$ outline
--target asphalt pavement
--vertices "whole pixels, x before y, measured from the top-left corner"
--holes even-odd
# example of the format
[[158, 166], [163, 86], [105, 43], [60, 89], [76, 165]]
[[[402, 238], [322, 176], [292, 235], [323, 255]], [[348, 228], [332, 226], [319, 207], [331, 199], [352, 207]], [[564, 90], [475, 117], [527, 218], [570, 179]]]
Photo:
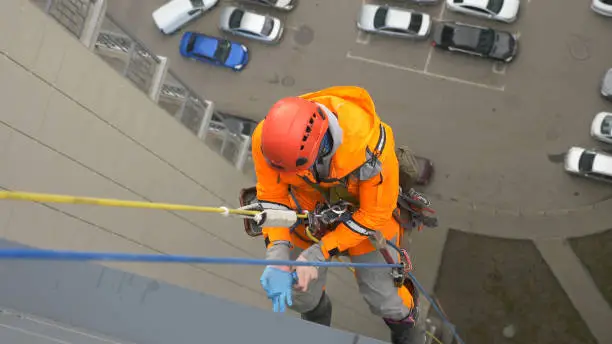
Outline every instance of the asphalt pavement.
[[[560, 3], [553, 0], [523, 0], [518, 20], [513, 24], [501, 24], [447, 12], [442, 4], [421, 8], [438, 20], [453, 20], [505, 29], [520, 36], [518, 58], [508, 66], [470, 57], [435, 51], [427, 41], [419, 42], [377, 37], [358, 33], [355, 23], [362, 2], [346, 0], [322, 1], [303, 1], [291, 12], [285, 13], [258, 6], [244, 6], [280, 17], [286, 26], [283, 42], [276, 46], [225, 36], [247, 44], [251, 50], [251, 62], [243, 72], [238, 73], [184, 59], [177, 53], [181, 33], [166, 38], [155, 27], [150, 14], [165, 1], [109, 0], [108, 13], [154, 52], [170, 58], [170, 68], [186, 83], [205, 98], [214, 100], [218, 108], [233, 114], [257, 120], [261, 119], [273, 102], [283, 96], [294, 95], [334, 85], [359, 85], [369, 90], [374, 98], [379, 115], [393, 127], [397, 144], [408, 145], [419, 154], [432, 158], [436, 167], [436, 176], [427, 192], [441, 199], [483, 204], [503, 209], [568, 209], [594, 203], [612, 197], [612, 187], [566, 175], [562, 166], [563, 153], [572, 145], [591, 147], [599, 145], [589, 138], [590, 121], [597, 112], [612, 108], [598, 93], [599, 82], [606, 69], [612, 67], [612, 51], [609, 47], [609, 33], [612, 28], [612, 20], [593, 13], [586, 2], [575, 1]], [[237, 3], [221, 0], [217, 7], [184, 29], [225, 37], [217, 28], [219, 7]], [[406, 6], [405, 1], [396, 1], [397, 6]]]

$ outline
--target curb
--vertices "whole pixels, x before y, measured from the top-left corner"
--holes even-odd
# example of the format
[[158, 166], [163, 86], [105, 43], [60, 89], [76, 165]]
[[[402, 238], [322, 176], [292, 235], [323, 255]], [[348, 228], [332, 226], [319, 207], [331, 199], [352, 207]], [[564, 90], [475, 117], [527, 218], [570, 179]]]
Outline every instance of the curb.
[[453, 201], [439, 200], [434, 202], [433, 206], [440, 215], [440, 226], [447, 228], [454, 228], [466, 232], [509, 239], [528, 239], [533, 240], [551, 238], [566, 238], [579, 237], [598, 233], [609, 229], [612, 222], [612, 198], [592, 205], [569, 209], [546, 210], [525, 212], [518, 209], [500, 209], [486, 205], [468, 204]]

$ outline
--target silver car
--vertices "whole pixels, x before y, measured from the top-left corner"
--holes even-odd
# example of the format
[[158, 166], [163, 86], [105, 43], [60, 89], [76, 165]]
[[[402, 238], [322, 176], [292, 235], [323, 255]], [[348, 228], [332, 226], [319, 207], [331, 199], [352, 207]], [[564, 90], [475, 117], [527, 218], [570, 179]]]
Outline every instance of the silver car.
[[284, 28], [282, 22], [278, 18], [268, 15], [261, 14], [251, 11], [232, 6], [228, 6], [222, 9], [220, 16], [220, 21], [219, 26], [221, 30], [236, 35], [268, 43], [277, 43], [281, 40]]
[[587, 149], [580, 147], [571, 147], [566, 153], [564, 161], [564, 169], [569, 173], [605, 182], [612, 183], [612, 155], [603, 152], [595, 149]]
[[591, 5], [591, 9], [595, 12], [600, 14], [604, 16], [612, 16], [612, 0], [592, 0]]
[[366, 4], [362, 6], [359, 19], [356, 26], [361, 30], [372, 33], [404, 38], [413, 38], [424, 39], [428, 37], [430, 33], [432, 25], [431, 17], [427, 14], [385, 5]]
[[612, 113], [606, 112], [599, 112], [593, 119], [591, 124], [590, 135], [594, 138], [600, 141], [605, 143], [612, 144]]

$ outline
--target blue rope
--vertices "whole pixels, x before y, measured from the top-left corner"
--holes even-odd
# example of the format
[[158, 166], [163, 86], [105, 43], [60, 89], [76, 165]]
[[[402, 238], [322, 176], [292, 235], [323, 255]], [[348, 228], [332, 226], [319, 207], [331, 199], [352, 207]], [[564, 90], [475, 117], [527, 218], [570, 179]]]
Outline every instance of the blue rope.
[[[265, 266], [269, 265], [286, 266], [348, 267], [359, 268], [402, 268], [402, 264], [372, 263], [330, 262], [312, 262], [285, 260], [273, 260], [227, 257], [213, 257], [178, 255], [144, 254], [101, 252], [84, 252], [64, 250], [20, 249], [1, 249], [0, 254], [0, 260], [44, 260], [67, 261], [112, 261], [135, 262], [178, 263], [202, 263], [226, 265], [254, 265]], [[417, 287], [440, 316], [445, 324], [451, 328], [453, 335], [460, 344], [464, 344], [453, 326], [438, 307], [436, 302], [432, 299], [411, 272], [407, 273]], [[397, 246], [392, 243], [388, 242], [393, 248], [399, 250]]]
[[[428, 302], [429, 302], [445, 324], [451, 328], [452, 333], [453, 337], [457, 340], [458, 344], [465, 344], [463, 340], [461, 339], [456, 331], [455, 326], [449, 321], [445, 315], [439, 308], [437, 304], [430, 295], [426, 292], [424, 288], [418, 281], [414, 275], [410, 272], [408, 272], [408, 275], [414, 283], [418, 290], [424, 295]], [[390, 241], [388, 239], [387, 244], [399, 252], [401, 252], [399, 247]]]
[[269, 265], [282, 266], [288, 265], [294, 266], [337, 267], [370, 268], [400, 268], [401, 264], [373, 263], [329, 262], [312, 262], [285, 260], [273, 260], [227, 257], [212, 257], [177, 255], [140, 254], [102, 252], [87, 252], [56, 250], [22, 249], [4, 249], [0, 251], [0, 260], [9, 260], [13, 259], [30, 260], [84, 261], [115, 261], [138, 262], [179, 263], [202, 263], [228, 265], [254, 265], [265, 266]]

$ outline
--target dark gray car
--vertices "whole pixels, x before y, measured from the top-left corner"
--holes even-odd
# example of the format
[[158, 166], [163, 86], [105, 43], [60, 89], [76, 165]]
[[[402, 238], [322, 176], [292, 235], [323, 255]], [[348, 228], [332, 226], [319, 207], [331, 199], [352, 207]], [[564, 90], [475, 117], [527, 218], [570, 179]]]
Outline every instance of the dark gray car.
[[609, 69], [605, 74], [603, 78], [602, 77], [601, 87], [600, 91], [602, 96], [608, 100], [612, 101], [612, 69]]
[[507, 63], [512, 61], [516, 55], [518, 46], [517, 38], [509, 32], [490, 28], [454, 22], [444, 22], [439, 24], [434, 32], [432, 45], [437, 48], [453, 52], [457, 52], [505, 62]]

